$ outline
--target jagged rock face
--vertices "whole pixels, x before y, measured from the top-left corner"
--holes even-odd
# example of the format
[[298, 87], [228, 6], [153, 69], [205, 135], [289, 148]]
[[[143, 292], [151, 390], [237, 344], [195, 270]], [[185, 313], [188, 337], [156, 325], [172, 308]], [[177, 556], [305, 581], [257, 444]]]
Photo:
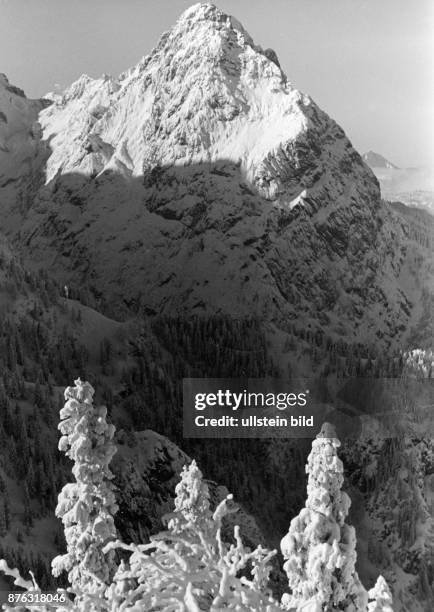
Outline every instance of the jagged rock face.
[[35, 178], [41, 168], [41, 151], [45, 148], [41, 146], [41, 128], [38, 122], [38, 114], [48, 103], [41, 100], [28, 100], [22, 90], [10, 84], [6, 75], [0, 73], [0, 199], [2, 215], [2, 222], [8, 215], [8, 222], [13, 226], [20, 223], [23, 214], [35, 194], [35, 188], [29, 189], [30, 183], [39, 184]]
[[7, 186], [8, 182], [12, 182], [20, 178], [23, 173], [23, 164], [29, 166], [36, 147], [36, 138], [40, 131], [37, 121], [39, 112], [44, 105], [39, 101], [28, 100], [22, 90], [10, 84], [5, 74], [0, 74], [0, 185], [2, 189]]
[[[281, 322], [296, 317], [302, 326], [311, 323], [356, 340], [396, 339], [407, 328], [420, 290], [407, 272], [402, 228], [381, 205], [378, 182], [340, 129], [309, 97], [297, 91], [282, 72], [274, 53], [256, 46], [238, 21], [205, 3], [187, 10], [171, 31], [163, 35], [154, 51], [119, 79], [82, 77], [61, 95], [50, 95], [52, 104], [38, 115], [41, 128], [39, 159], [47, 183], [43, 186], [33, 179], [33, 200], [22, 216], [8, 215], [5, 228], [20, 241], [29, 260], [46, 266], [63, 281], [87, 281], [103, 293], [115, 309], [143, 307], [147, 313], [219, 312], [236, 316], [255, 315]], [[403, 289], [401, 277], [410, 278]], [[15, 207], [22, 197], [16, 192]]]

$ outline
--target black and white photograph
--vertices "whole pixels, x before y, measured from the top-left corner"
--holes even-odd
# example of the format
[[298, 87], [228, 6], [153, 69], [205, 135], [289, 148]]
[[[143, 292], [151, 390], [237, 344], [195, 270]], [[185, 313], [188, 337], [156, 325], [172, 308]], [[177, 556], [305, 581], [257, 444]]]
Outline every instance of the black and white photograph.
[[0, 609], [11, 612], [434, 612], [434, 5], [432, 0], [219, 0], [215, 4], [191, 0], [0, 0]]

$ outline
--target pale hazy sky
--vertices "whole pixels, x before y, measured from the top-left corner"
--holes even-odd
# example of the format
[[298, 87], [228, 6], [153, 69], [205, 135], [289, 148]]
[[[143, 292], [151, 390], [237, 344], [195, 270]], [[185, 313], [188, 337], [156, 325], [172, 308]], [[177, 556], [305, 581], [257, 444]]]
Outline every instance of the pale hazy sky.
[[[400, 166], [420, 165], [433, 162], [434, 124], [434, 0], [218, 0], [217, 5], [240, 20], [258, 44], [276, 49], [283, 70], [298, 88], [307, 93], [342, 126], [360, 153], [372, 148]], [[183, 10], [195, 2], [190, 0], [0, 0], [0, 72], [5, 72], [12, 83], [24, 89], [29, 97], [41, 96], [58, 84], [63, 88], [85, 72], [94, 77], [106, 73], [116, 75], [134, 64], [154, 46], [160, 34], [171, 26]]]

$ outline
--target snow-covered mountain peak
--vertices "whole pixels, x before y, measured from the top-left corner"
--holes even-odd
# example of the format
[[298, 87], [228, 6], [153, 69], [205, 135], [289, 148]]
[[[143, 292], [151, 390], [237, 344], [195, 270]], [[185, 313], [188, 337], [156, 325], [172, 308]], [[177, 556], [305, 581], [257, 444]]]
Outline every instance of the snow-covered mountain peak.
[[232, 16], [226, 14], [222, 11], [213, 3], [196, 3], [184, 11], [180, 17], [177, 23], [181, 25], [192, 24], [205, 21], [217, 24], [224, 24], [227, 26], [238, 30], [249, 39], [250, 42], [253, 42], [250, 36], [239, 21]]
[[199, 4], [186, 11], [170, 31], [164, 34], [154, 50], [133, 68], [116, 79], [105, 77], [95, 80], [84, 75], [60, 96], [55, 96], [56, 103], [41, 115], [45, 138], [49, 140], [52, 152], [47, 169], [47, 180], [53, 178], [59, 170], [94, 175], [111, 169], [137, 177], [152, 166], [187, 165], [223, 159], [237, 163], [251, 180], [266, 157], [280, 146], [296, 139], [308, 127], [311, 115], [318, 116], [318, 110], [308, 96], [304, 96], [288, 83], [273, 53], [257, 47], [239, 22], [210, 4]]

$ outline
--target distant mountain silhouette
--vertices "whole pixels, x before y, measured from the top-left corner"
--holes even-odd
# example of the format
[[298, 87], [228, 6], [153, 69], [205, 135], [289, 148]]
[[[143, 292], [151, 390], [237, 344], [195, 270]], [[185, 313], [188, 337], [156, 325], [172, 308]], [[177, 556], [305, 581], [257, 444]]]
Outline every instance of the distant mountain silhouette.
[[362, 157], [366, 164], [373, 168], [389, 168], [398, 169], [398, 166], [397, 166], [388, 160], [383, 156], [371, 150], [363, 155]]

